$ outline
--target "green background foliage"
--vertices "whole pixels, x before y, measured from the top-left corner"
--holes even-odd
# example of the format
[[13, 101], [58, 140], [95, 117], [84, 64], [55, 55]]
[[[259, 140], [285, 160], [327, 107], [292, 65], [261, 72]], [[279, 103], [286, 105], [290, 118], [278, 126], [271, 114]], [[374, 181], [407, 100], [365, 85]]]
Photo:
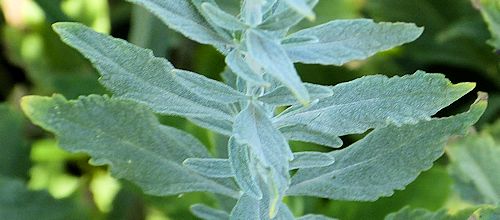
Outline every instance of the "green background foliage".
[[[206, 193], [191, 193], [178, 196], [148, 196], [135, 184], [110, 176], [114, 166], [98, 166], [105, 163], [97, 159], [90, 162], [87, 153], [71, 152], [72, 143], [97, 134], [85, 132], [82, 128], [52, 128], [56, 134], [62, 136], [71, 129], [81, 131], [75, 140], [62, 139], [57, 143], [54, 136], [31, 124], [20, 111], [20, 97], [27, 95], [44, 95], [61, 94], [68, 99], [74, 99], [81, 95], [117, 93], [114, 89], [107, 90], [98, 83], [98, 74], [89, 62], [75, 50], [63, 43], [51, 27], [51, 23], [63, 21], [78, 21], [96, 30], [152, 50], [155, 56], [167, 58], [177, 68], [200, 73], [210, 79], [223, 80], [220, 74], [224, 69], [224, 57], [210, 46], [198, 44], [167, 28], [161, 21], [143, 8], [118, 0], [2, 0], [1, 41], [3, 52], [0, 56], [0, 170], [0, 219], [135, 219], [159, 220], [168, 219], [197, 219], [190, 213], [190, 205], [202, 203], [230, 212], [234, 204], [225, 197]], [[303, 20], [295, 28], [307, 28], [333, 19], [354, 18], [370, 18], [376, 21], [409, 22], [425, 27], [423, 35], [414, 42], [374, 55], [366, 60], [349, 62], [341, 66], [295, 64], [302, 81], [326, 85], [333, 85], [371, 74], [397, 75], [410, 74], [420, 70], [445, 74], [452, 82], [477, 82], [476, 90], [489, 92], [489, 104], [486, 112], [470, 134], [463, 138], [454, 138], [446, 143], [445, 155], [435, 162], [433, 168], [420, 174], [414, 182], [390, 196], [371, 202], [346, 202], [307, 197], [288, 197], [284, 200], [295, 216], [317, 213], [340, 219], [466, 219], [470, 214], [480, 219], [498, 219], [500, 195], [500, 76], [499, 68], [500, 2], [496, 0], [440, 0], [320, 0], [315, 10], [315, 21]], [[159, 116], [161, 124], [186, 131], [201, 142], [186, 147], [193, 151], [185, 154], [203, 155], [208, 153], [195, 147], [205, 145], [210, 153], [225, 157], [228, 153], [224, 145], [228, 139], [178, 116]], [[131, 118], [104, 108], [98, 114], [106, 113], [117, 122], [138, 124], [145, 127], [145, 131], [157, 133], [166, 131], [149, 128], [153, 114], [144, 113], [144, 118]], [[224, 181], [214, 182], [201, 176], [188, 176], [165, 170], [156, 170], [183, 177], [187, 181], [207, 182], [204, 186], [211, 191], [223, 192], [230, 197], [234, 191]], [[463, 99], [437, 112], [437, 116], [447, 116], [465, 111], [476, 97], [472, 93]], [[329, 151], [326, 146], [294, 141], [291, 145], [294, 151], [308, 150]], [[167, 195], [172, 192], [163, 192], [164, 186], [147, 185], [148, 181], [143, 182], [150, 192]], [[129, 108], [140, 113], [142, 107], [116, 101], [116, 109]], [[346, 146], [355, 142], [365, 135], [349, 135], [341, 137]], [[164, 161], [172, 167], [178, 166], [186, 156], [179, 155]], [[228, 11], [238, 10], [236, 4], [221, 0], [218, 4]], [[102, 142], [115, 142], [98, 138], [80, 144], [97, 146]], [[134, 176], [139, 170], [130, 169], [128, 173], [119, 173], [117, 177]], [[121, 155], [139, 161], [143, 159], [139, 154]], [[86, 101], [98, 102], [107, 96], [96, 96]], [[53, 103], [71, 113], [71, 106]], [[411, 126], [437, 126], [432, 121], [425, 124], [417, 124]], [[157, 113], [163, 111], [175, 112], [176, 109], [155, 109]], [[37, 118], [34, 122], [38, 124], [51, 119]], [[208, 113], [213, 110], [214, 103], [205, 108]], [[91, 120], [91, 116], [80, 116], [79, 120]], [[166, 91], [183, 95], [187, 91]], [[159, 175], [150, 173], [153, 183]], [[133, 131], [122, 130], [123, 133], [138, 135]], [[193, 112], [192, 117], [205, 113]], [[449, 131], [456, 134], [463, 131]], [[186, 140], [193, 141], [190, 135]]]

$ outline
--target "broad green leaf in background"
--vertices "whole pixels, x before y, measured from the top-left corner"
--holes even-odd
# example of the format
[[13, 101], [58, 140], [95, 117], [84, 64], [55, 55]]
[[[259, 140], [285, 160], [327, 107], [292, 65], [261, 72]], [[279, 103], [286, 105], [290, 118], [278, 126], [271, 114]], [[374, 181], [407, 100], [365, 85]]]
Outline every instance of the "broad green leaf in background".
[[433, 162], [443, 154], [446, 141], [452, 135], [461, 135], [473, 124], [477, 121], [486, 108], [486, 102], [482, 93], [481, 96], [468, 112], [446, 118], [439, 118], [401, 126], [392, 126], [376, 129], [359, 141], [348, 147], [339, 151], [332, 151], [332, 156], [337, 160], [332, 165], [322, 168], [300, 169], [292, 178], [292, 182], [287, 195], [303, 195], [342, 200], [372, 201], [384, 196], [391, 196], [396, 189], [402, 189], [416, 178], [421, 172], [430, 168]]
[[78, 50], [94, 64], [102, 76], [100, 82], [114, 93], [116, 97], [130, 99], [147, 105], [153, 109], [156, 113], [178, 115], [188, 117], [197, 117], [201, 118], [206, 117], [222, 120], [231, 121], [232, 117], [228, 106], [201, 97], [195, 94], [177, 82], [173, 74], [175, 70], [173, 66], [165, 59], [154, 57], [151, 51], [146, 49], [140, 48], [125, 41], [113, 38], [96, 32], [80, 24], [72, 23], [57, 23], [53, 27], [59, 34], [65, 42]]
[[476, 84], [470, 83], [451, 84], [442, 74], [429, 74], [419, 71], [414, 74], [401, 77], [389, 77], [379, 75], [363, 77], [349, 82], [338, 84], [332, 87], [334, 95], [324, 99], [320, 99], [318, 103], [307, 108], [280, 115], [274, 119], [274, 124], [281, 129], [288, 127], [306, 127], [310, 130], [337, 136], [364, 132], [368, 129], [384, 127], [390, 124], [400, 125], [417, 123], [422, 120], [429, 120], [431, 116], [458, 99], [473, 89]]
[[477, 0], [479, 8], [483, 17], [487, 24], [491, 35], [492, 35], [490, 40], [487, 42], [497, 50], [499, 50], [500, 48], [500, 1], [496, 0]]
[[25, 122], [22, 115], [12, 107], [7, 104], [0, 104], [0, 149], [2, 153], [0, 153], [0, 176], [23, 179], [27, 179], [28, 175], [28, 171], [30, 164], [29, 156], [30, 150], [27, 140], [23, 133], [25, 128]]
[[318, 42], [291, 43], [283, 45], [288, 55], [293, 62], [330, 65], [342, 65], [349, 61], [366, 59], [378, 52], [387, 50], [400, 45], [413, 41], [422, 34], [423, 29], [408, 23], [376, 23], [368, 19], [357, 19], [353, 20], [336, 20], [325, 24], [302, 30], [301, 30], [286, 37], [291, 38], [309, 37], [313, 36], [317, 38]]
[[397, 212], [389, 214], [384, 220], [478, 220], [480, 219], [469, 218], [476, 208], [470, 208], [461, 210], [457, 213], [453, 214], [449, 214], [447, 210], [441, 210], [434, 212], [424, 209], [413, 209], [406, 207]]
[[500, 143], [495, 140], [488, 132], [483, 132], [478, 135], [471, 135], [461, 140], [449, 145], [446, 152], [452, 162], [449, 166], [451, 174], [455, 180], [455, 190], [465, 199], [473, 202], [477, 204], [500, 204], [500, 174], [499, 170], [500, 164]]
[[248, 49], [248, 52], [252, 59], [256, 60], [259, 65], [269, 74], [286, 86], [288, 87], [301, 104], [308, 104], [310, 100], [308, 92], [304, 85], [303, 85], [293, 64], [287, 55], [283, 47], [274, 39], [257, 30], [248, 30], [246, 36], [246, 45]]
[[29, 191], [23, 182], [17, 179], [13, 179], [0, 177], [0, 204], [0, 219], [30, 220], [35, 219], [65, 220], [67, 219], [84, 220], [89, 218], [80, 208], [77, 203], [69, 199], [57, 200], [50, 196], [50, 194], [44, 191]]
[[33, 96], [25, 97], [22, 102], [23, 109], [27, 116], [36, 124], [56, 134], [61, 147], [72, 152], [87, 152], [92, 158], [92, 165], [109, 165], [113, 174], [117, 177], [129, 180], [141, 187], [146, 193], [156, 195], [171, 195], [184, 192], [201, 191], [209, 191], [235, 197], [235, 191], [230, 187], [199, 175], [182, 166], [182, 162], [188, 158], [200, 158], [207, 157], [208, 153], [201, 143], [185, 132], [172, 128], [160, 125], [154, 115], [146, 108], [131, 101], [111, 99], [107, 97], [93, 95], [81, 98], [75, 101], [68, 101], [58, 94], [51, 98]]
[[191, 2], [186, 0], [181, 1], [175, 0], [128, 0], [129, 2], [140, 5], [149, 10], [158, 17], [171, 28], [181, 33], [185, 36], [200, 43], [212, 45], [222, 51], [225, 51], [225, 46], [231, 43], [228, 39], [225, 39], [218, 34], [210, 25]]

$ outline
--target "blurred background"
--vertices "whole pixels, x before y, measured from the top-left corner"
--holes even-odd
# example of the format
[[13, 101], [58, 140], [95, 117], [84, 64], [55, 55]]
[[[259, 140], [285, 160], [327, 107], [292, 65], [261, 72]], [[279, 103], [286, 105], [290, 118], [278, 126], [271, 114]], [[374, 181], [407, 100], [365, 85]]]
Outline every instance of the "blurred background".
[[[0, 218], [2, 210], [16, 208], [38, 219], [125, 219], [136, 220], [196, 219], [189, 213], [189, 206], [199, 202], [220, 206], [212, 195], [197, 193], [173, 197], [157, 197], [145, 195], [132, 184], [112, 178], [105, 167], [95, 167], [88, 164], [88, 155], [67, 153], [59, 148], [53, 136], [30, 124], [24, 117], [18, 105], [20, 97], [31, 94], [44, 95], [59, 93], [71, 99], [83, 95], [108, 93], [97, 81], [98, 75], [89, 62], [74, 50], [63, 44], [51, 28], [52, 23], [60, 21], [75, 21], [83, 23], [97, 30], [153, 50], [155, 55], [167, 58], [178, 68], [193, 71], [217, 80], [225, 66], [224, 57], [211, 47], [195, 43], [170, 30], [148, 12], [123, 0], [0, 0], [1, 11], [0, 32], [0, 141]], [[304, 81], [327, 85], [332, 85], [370, 74], [400, 75], [413, 73], [417, 70], [444, 74], [453, 82], [477, 82], [477, 91], [488, 91], [490, 98], [488, 110], [468, 137], [451, 140], [445, 155], [437, 161], [432, 169], [423, 173], [404, 190], [396, 192], [393, 196], [373, 202], [341, 202], [312, 198], [285, 198], [295, 214], [320, 213], [341, 219], [379, 219], [408, 205], [413, 208], [424, 208], [432, 211], [444, 208], [454, 211], [479, 204], [500, 202], [484, 199], [474, 191], [463, 190], [471, 185], [456, 166], [460, 158], [454, 157], [453, 151], [475, 149], [486, 145], [497, 154], [500, 150], [500, 76], [499, 69], [500, 1], [490, 0], [321, 0], [316, 8], [317, 18], [314, 22], [304, 21], [297, 27], [307, 27], [323, 23], [333, 19], [371, 18], [377, 21], [410, 22], [426, 27], [424, 34], [414, 42], [376, 55], [366, 60], [349, 63], [343, 66], [296, 65]], [[162, 117], [161, 122], [189, 131], [197, 137], [215, 153], [223, 138], [176, 117]], [[447, 116], [465, 110], [477, 95], [472, 93], [440, 112], [437, 116]], [[309, 149], [328, 150], [320, 146], [295, 142], [291, 144], [295, 150]], [[229, 12], [239, 5], [239, 0], [218, 0]], [[346, 145], [356, 141], [360, 136], [343, 137]], [[500, 177], [496, 178], [494, 184], [500, 184]]]

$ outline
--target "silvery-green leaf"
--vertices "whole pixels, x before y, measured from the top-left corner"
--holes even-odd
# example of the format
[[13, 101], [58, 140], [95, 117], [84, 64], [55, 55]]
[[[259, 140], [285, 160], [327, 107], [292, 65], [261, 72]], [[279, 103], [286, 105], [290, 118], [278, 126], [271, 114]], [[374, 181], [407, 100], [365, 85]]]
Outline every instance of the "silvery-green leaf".
[[222, 37], [217, 33], [189, 1], [185, 0], [180, 1], [178, 0], [127, 0], [127, 1], [140, 5], [149, 10], [158, 17], [171, 28], [181, 33], [187, 37], [200, 43], [212, 45], [224, 52], [226, 46], [231, 43], [229, 40]]
[[266, 0], [244, 0], [241, 13], [246, 23], [251, 26], [255, 26], [261, 23], [263, 18], [263, 7]]
[[292, 37], [283, 39], [281, 43], [282, 44], [291, 44], [308, 43], [318, 43], [319, 41], [319, 39], [315, 36], [298, 36], [296, 37]]
[[219, 120], [232, 121], [232, 117], [229, 106], [203, 98], [195, 94], [178, 83], [173, 76], [174, 67], [165, 59], [154, 57], [150, 50], [144, 49], [131, 44], [125, 41], [101, 34], [95, 32], [89, 28], [77, 23], [57, 23], [53, 27], [61, 37], [63, 41], [78, 50], [93, 63], [102, 76], [99, 81], [112, 92], [117, 97], [134, 100], [148, 106], [157, 113], [164, 114], [203, 118], [208, 117]]
[[230, 164], [227, 159], [204, 158], [187, 158], [182, 164], [201, 175], [214, 178], [224, 178], [231, 177], [234, 175]]
[[207, 16], [209, 20], [221, 28], [233, 31], [243, 30], [247, 28], [247, 26], [232, 15], [222, 10], [218, 7], [217, 6], [210, 3], [203, 3], [201, 6], [202, 9]]
[[311, 214], [307, 215], [297, 218], [297, 220], [336, 220], [333, 218], [328, 217], [321, 215], [320, 215]]
[[272, 219], [275, 220], [295, 220], [295, 216], [294, 218], [292, 211], [288, 208], [286, 204], [282, 203], [281, 202], [279, 210], [275, 218]]
[[[259, 100], [271, 105], [280, 106], [295, 105], [299, 104], [296, 99], [288, 88], [284, 86], [280, 86], [273, 90], [266, 93], [258, 98]], [[330, 87], [309, 83], [304, 83], [304, 87], [305, 86], [309, 94], [311, 100], [320, 99], [334, 95]]]
[[233, 209], [230, 215], [230, 220], [242, 220], [257, 219], [261, 219], [260, 216], [260, 205], [259, 200], [256, 199], [251, 196], [244, 194], [239, 198], [239, 199], [237, 203]]
[[315, 15], [312, 9], [306, 0], [285, 0], [285, 1], [292, 9], [296, 11], [300, 14], [306, 17], [310, 20], [314, 20], [315, 19]]
[[434, 161], [444, 153], [444, 146], [451, 135], [463, 135], [471, 125], [477, 121], [486, 108], [486, 102], [481, 94], [479, 100], [471, 106], [469, 112], [446, 118], [439, 118], [408, 125], [399, 126], [392, 126], [376, 129], [370, 133], [366, 137], [346, 148], [338, 151], [334, 151], [330, 154], [337, 160], [332, 165], [320, 168], [300, 169], [292, 178], [292, 182], [288, 191], [287, 195], [303, 195], [342, 200], [372, 201], [384, 196], [391, 196], [395, 190], [402, 189], [416, 178], [420, 172], [429, 169]]
[[191, 212], [197, 217], [204, 220], [229, 220], [229, 214], [221, 210], [215, 209], [202, 204], [196, 204], [192, 206], [191, 207]]
[[233, 197], [238, 195], [231, 186], [227, 186], [224, 182], [208, 179], [184, 167], [181, 163], [188, 158], [199, 158], [208, 157], [208, 153], [202, 144], [190, 135], [182, 131], [161, 125], [155, 116], [148, 108], [128, 100], [111, 99], [105, 96], [92, 95], [87, 97], [82, 97], [74, 101], [68, 101], [58, 94], [52, 97], [27, 96], [22, 99], [22, 108], [32, 122], [55, 134], [61, 147], [72, 152], [86, 152], [92, 157], [91, 163], [95, 165], [109, 165], [113, 176], [126, 179], [140, 186], [146, 193], [154, 195], [172, 195], [180, 193], [198, 191], [206, 191], [218, 193]]
[[462, 198], [480, 204], [496, 204], [500, 203], [500, 172], [497, 171], [500, 166], [500, 143], [496, 142], [493, 136], [488, 133], [484, 132], [477, 135], [471, 135], [449, 145], [446, 152], [451, 161], [450, 166], [450, 172], [455, 180], [455, 188], [460, 194]]
[[285, 137], [289, 140], [300, 141], [306, 142], [313, 143], [329, 147], [336, 148], [341, 147], [343, 142], [337, 135], [328, 132], [324, 132], [320, 130], [314, 130], [309, 127], [301, 125], [297, 125], [295, 126], [288, 126], [280, 128], [280, 132], [282, 132]]
[[252, 59], [256, 60], [259, 65], [269, 74], [289, 88], [294, 96], [303, 104], [309, 104], [310, 98], [306, 88], [302, 83], [298, 75], [292, 62], [283, 48], [280, 43], [261, 32], [256, 30], [248, 30], [246, 36], [246, 44], [248, 52]]
[[413, 124], [423, 120], [429, 120], [431, 116], [472, 90], [476, 84], [466, 83], [453, 84], [441, 74], [429, 74], [419, 71], [414, 74], [401, 77], [396, 76], [391, 78], [379, 75], [363, 77], [352, 81], [335, 85], [332, 89], [334, 95], [320, 100], [309, 108], [300, 109], [280, 116], [274, 119], [275, 125], [282, 129], [289, 126], [307, 127], [306, 130], [338, 136], [365, 132], [366, 129], [384, 127], [390, 124], [400, 125], [407, 124]]
[[[295, 25], [301, 21], [304, 17], [304, 15], [288, 7], [282, 7], [262, 22], [259, 26], [259, 28], [267, 30], [280, 30], [287, 29]], [[318, 2], [318, 0], [304, 0], [309, 8], [313, 8]], [[279, 2], [283, 5], [286, 3]]]
[[253, 161], [249, 151], [249, 146], [240, 144], [231, 137], [228, 143], [228, 151], [230, 166], [237, 182], [243, 192], [249, 196], [258, 199], [262, 199], [262, 193], [260, 189], [258, 179], [257, 172], [254, 168], [255, 161]]
[[195, 94], [201, 97], [211, 100], [215, 102], [228, 103], [233, 103], [242, 100], [248, 99], [245, 95], [223, 83], [192, 72], [181, 70], [172, 70], [173, 74], [176, 80], [183, 86]]
[[292, 38], [314, 36], [320, 40], [315, 43], [292, 43], [283, 45], [288, 55], [293, 62], [330, 65], [341, 65], [347, 62], [355, 60], [361, 60], [373, 55], [378, 52], [387, 50], [400, 45], [413, 41], [422, 34], [423, 29], [408, 23], [376, 23], [368, 19], [355, 19], [353, 20], [336, 20], [310, 28], [299, 31], [288, 36], [288, 38]]
[[315, 152], [297, 152], [299, 153], [294, 153], [294, 158], [290, 163], [290, 169], [300, 169], [307, 168], [324, 167], [333, 164], [335, 160], [334, 160], [333, 156], [327, 153]]
[[251, 150], [263, 164], [265, 167], [272, 167], [282, 171], [288, 171], [288, 161], [293, 159], [293, 155], [286, 140], [283, 136], [272, 124], [270, 120], [262, 110], [252, 102], [236, 116], [233, 126], [233, 134], [236, 141], [242, 144], [245, 144], [249, 146]]
[[262, 77], [256, 73], [252, 69], [245, 60], [245, 59], [237, 49], [230, 51], [225, 60], [226, 64], [230, 67], [233, 73], [247, 81], [248, 81], [253, 84], [257, 85], [268, 86], [269, 83], [265, 81]]

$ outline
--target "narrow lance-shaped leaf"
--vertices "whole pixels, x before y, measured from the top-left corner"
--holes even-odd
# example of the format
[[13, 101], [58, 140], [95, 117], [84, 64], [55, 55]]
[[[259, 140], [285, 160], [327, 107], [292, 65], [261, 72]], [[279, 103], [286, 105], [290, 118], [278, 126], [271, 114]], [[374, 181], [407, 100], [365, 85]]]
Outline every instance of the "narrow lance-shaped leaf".
[[324, 131], [312, 129], [310, 127], [301, 125], [300, 124], [295, 126], [288, 126], [280, 128], [280, 132], [282, 132], [285, 137], [289, 140], [300, 141], [306, 142], [313, 143], [329, 147], [336, 148], [341, 147], [343, 143], [341, 139], [338, 136], [327, 131]]
[[413, 41], [422, 34], [423, 29], [418, 27], [413, 24], [403, 23], [376, 23], [368, 19], [336, 20], [317, 26], [299, 31], [288, 36], [288, 38], [307, 37], [314, 36], [320, 41], [316, 42], [292, 43], [283, 45], [288, 55], [293, 62], [297, 62], [313, 64], [336, 65], [341, 65], [347, 62], [355, 60], [361, 60], [373, 55], [378, 52], [387, 50], [400, 45]]
[[[290, 91], [289, 89], [284, 86], [281, 86], [259, 97], [258, 99], [268, 104], [279, 106], [294, 105], [299, 104], [296, 99]], [[333, 95], [333, 92], [331, 88], [326, 86], [318, 85], [310, 83], [304, 83], [304, 85], [307, 89], [311, 99], [312, 100], [325, 98]]]
[[363, 77], [346, 83], [342, 83], [332, 87], [333, 96], [322, 99], [317, 103], [308, 108], [296, 110], [287, 114], [283, 114], [274, 119], [274, 123], [282, 130], [291, 127], [305, 128], [307, 130], [320, 132], [338, 136], [365, 132], [366, 129], [384, 127], [390, 124], [400, 125], [417, 123], [422, 120], [429, 120], [431, 116], [472, 90], [476, 84], [470, 83], [451, 84], [442, 74], [429, 74], [419, 71], [412, 75], [388, 78], [380, 75]]
[[239, 199], [237, 203], [233, 209], [230, 215], [230, 220], [237, 220], [256, 219], [261, 219], [260, 216], [260, 212], [259, 200], [256, 199], [248, 195], [244, 194], [239, 198]]
[[131, 44], [125, 41], [101, 34], [95, 32], [89, 28], [77, 23], [57, 23], [53, 27], [61, 37], [63, 41], [81, 52], [84, 56], [90, 60], [99, 71], [102, 76], [99, 81], [112, 92], [117, 97], [133, 100], [147, 105], [156, 112], [162, 114], [176, 115], [201, 118], [207, 117], [225, 121], [232, 121], [231, 111], [227, 105], [215, 102], [201, 97], [197, 95], [178, 83], [173, 76], [174, 68], [167, 60], [154, 57], [150, 50], [144, 49]]
[[313, 20], [315, 19], [315, 15], [311, 7], [308, 5], [306, 0], [285, 0], [286, 3], [294, 10], [308, 18], [309, 20]]
[[226, 103], [232, 103], [247, 99], [249, 99], [245, 95], [238, 91], [218, 81], [210, 79], [199, 74], [193, 73], [188, 71], [180, 70], [173, 70], [173, 74], [176, 80], [183, 86], [195, 94], [215, 102]]
[[230, 41], [220, 36], [210, 25], [191, 3], [186, 0], [178, 1], [180, 0], [127, 0], [129, 2], [143, 6], [157, 16], [166, 24], [171, 28], [181, 33], [191, 39], [204, 44], [210, 44], [222, 51], [225, 51], [225, 47], [230, 43]]
[[146, 193], [154, 195], [170, 195], [187, 192], [198, 191], [210, 191], [234, 197], [236, 193], [231, 186], [201, 176], [184, 167], [181, 163], [188, 158], [202, 158], [208, 156], [208, 152], [200, 142], [190, 135], [182, 131], [161, 125], [151, 111], [131, 101], [113, 99], [94, 95], [81, 98], [75, 101], [68, 101], [58, 94], [51, 98], [32, 96], [25, 97], [22, 101], [22, 107], [27, 116], [36, 124], [54, 133], [58, 139], [61, 147], [72, 152], [87, 152], [92, 158], [92, 165], [109, 165], [114, 176], [126, 179], [140, 186]]
[[469, 127], [477, 121], [484, 111], [487, 105], [482, 94], [480, 99], [474, 104], [468, 112], [446, 118], [441, 118], [424, 121], [412, 125], [392, 126], [376, 129], [359, 141], [342, 150], [330, 153], [337, 160], [332, 165], [320, 168], [300, 169], [292, 179], [292, 183], [287, 193], [291, 195], [305, 195], [342, 200], [373, 201], [382, 196], [392, 195], [394, 190], [403, 188], [417, 177], [419, 173], [430, 168], [433, 162], [443, 154], [446, 142], [451, 135], [460, 135], [465, 133]]
[[252, 159], [247, 145], [238, 144], [232, 136], [228, 142], [228, 152], [231, 171], [234, 175], [236, 181], [244, 193], [256, 199], [262, 199], [262, 193], [259, 186], [259, 178], [256, 170], [255, 169], [255, 163]]
[[197, 204], [192, 206], [191, 207], [191, 212], [197, 217], [204, 220], [229, 220], [229, 214], [221, 210], [218, 210], [207, 206], [202, 204]]
[[284, 49], [280, 44], [270, 37], [265, 35], [265, 34], [256, 30], [248, 30], [246, 36], [246, 45], [248, 49], [248, 52], [252, 59], [256, 60], [259, 65], [269, 74], [289, 88], [299, 102], [305, 105], [309, 103], [310, 98], [306, 88], [302, 83], [294, 66]]
[[204, 158], [187, 158], [183, 163], [185, 166], [201, 175], [214, 178], [224, 178], [231, 177], [234, 175], [230, 164], [227, 159]]
[[300, 169], [307, 168], [324, 167], [333, 164], [335, 160], [334, 159], [330, 154], [318, 152], [300, 152], [298, 153], [294, 153], [294, 158], [295, 159], [290, 162], [290, 169]]
[[261, 23], [263, 18], [263, 6], [265, 2], [265, 0], [244, 0], [241, 13], [246, 23], [251, 26], [255, 26]]
[[450, 172], [455, 180], [455, 188], [464, 199], [480, 204], [498, 204], [500, 201], [500, 173], [498, 169], [500, 166], [500, 143], [495, 142], [494, 138], [488, 133], [484, 132], [479, 135], [465, 137], [462, 141], [455, 142], [448, 147], [446, 152], [451, 161], [450, 166]]
[[202, 9], [210, 20], [211, 21], [218, 26], [225, 29], [232, 31], [244, 30], [247, 26], [232, 15], [225, 12], [215, 5], [210, 3], [202, 3], [201, 6]]
[[235, 49], [230, 52], [227, 56], [225, 60], [226, 63], [232, 71], [234, 73], [239, 77], [243, 78], [244, 80], [256, 85], [262, 86], [266, 86], [266, 87], [270, 86], [269, 83], [264, 80], [261, 76], [254, 72], [242, 56], [242, 55], [239, 50]]
[[[259, 25], [260, 30], [261, 29], [274, 31], [281, 30], [286, 30], [300, 22], [304, 18], [304, 14], [299, 13], [299, 12], [288, 7], [288, 4], [281, 1], [276, 4], [282, 4], [278, 8], [274, 13], [274, 14], [265, 19], [263, 23]], [[313, 8], [318, 2], [318, 0], [305, 0], [308, 8]]]

